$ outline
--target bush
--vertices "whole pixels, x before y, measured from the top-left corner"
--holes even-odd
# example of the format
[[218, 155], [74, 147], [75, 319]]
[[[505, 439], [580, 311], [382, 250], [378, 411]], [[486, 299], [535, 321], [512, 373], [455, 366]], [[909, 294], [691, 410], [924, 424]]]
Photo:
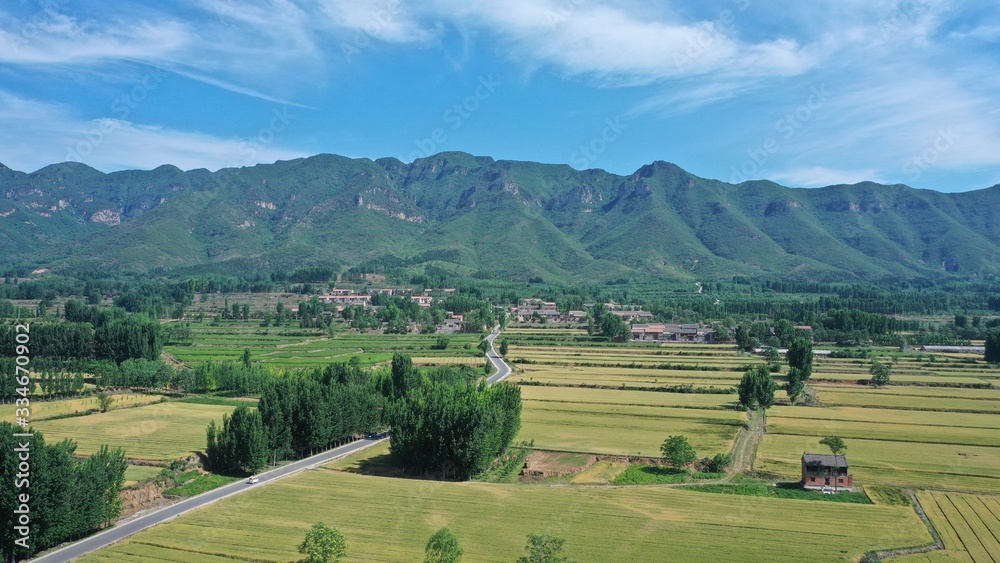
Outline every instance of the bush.
[[731, 460], [730, 454], [719, 453], [711, 458], [707, 457], [702, 458], [699, 462], [699, 467], [702, 472], [717, 474], [721, 474], [724, 473]]

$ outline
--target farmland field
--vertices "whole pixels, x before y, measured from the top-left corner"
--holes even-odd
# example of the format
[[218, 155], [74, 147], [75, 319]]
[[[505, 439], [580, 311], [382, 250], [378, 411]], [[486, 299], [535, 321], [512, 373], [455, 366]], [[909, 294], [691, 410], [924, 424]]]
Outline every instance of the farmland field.
[[994, 563], [1000, 555], [1000, 497], [994, 496], [947, 493], [936, 491], [923, 491], [916, 494], [926, 513], [941, 536], [945, 550], [903, 557], [897, 561], [908, 563], [914, 563], [920, 561], [970, 561], [976, 563]]
[[[42, 401], [33, 400], [30, 406], [32, 420], [37, 421], [53, 417], [71, 415], [99, 409], [98, 399], [94, 397], [85, 397], [83, 398]], [[114, 400], [111, 406], [112, 410], [124, 407], [152, 403], [160, 399], [161, 395], [154, 395], [138, 393], [124, 393], [112, 395]], [[0, 417], [6, 420], [13, 418], [16, 407], [12, 404], [2, 404], [0, 408]]]
[[[832, 561], [856, 558], [869, 549], [930, 543], [931, 537], [911, 509], [903, 507], [825, 503], [821, 512], [809, 501], [715, 495], [660, 488], [579, 488], [423, 481], [362, 476], [321, 469], [311, 471], [214, 504], [137, 535], [120, 544], [80, 559], [87, 562], [164, 560], [168, 561], [297, 560], [296, 546], [312, 524], [321, 519], [346, 535], [349, 561], [420, 561], [426, 540], [436, 529], [447, 525], [456, 534], [469, 561], [510, 561], [521, 555], [526, 533], [550, 533], [566, 539], [566, 555], [580, 561], [647, 561], [652, 554], [669, 552], [674, 560], [736, 559], [738, 553], [755, 553], [772, 561]], [[839, 525], [827, 533], [816, 534], [834, 520]]]
[[167, 345], [166, 350], [179, 361], [192, 365], [207, 361], [239, 360], [245, 348], [251, 348], [253, 360], [279, 367], [293, 368], [312, 367], [338, 361], [342, 362], [357, 357], [365, 366], [389, 360], [396, 351], [422, 357], [426, 364], [439, 357], [444, 364], [457, 356], [482, 366], [482, 354], [476, 347], [480, 336], [475, 334], [449, 334], [449, 348], [442, 350], [433, 349], [439, 335], [358, 333], [340, 325], [333, 337], [321, 330], [292, 327], [260, 327], [253, 321], [222, 321], [216, 326], [208, 322], [192, 322], [193, 345]]
[[620, 386], [653, 388], [671, 385], [681, 385], [688, 384], [698, 387], [734, 387], [739, 381], [743, 372], [731, 371], [719, 372], [711, 371], [667, 370], [644, 368], [594, 367], [582, 366], [567, 367], [559, 366], [525, 364], [517, 366], [523, 371], [514, 375], [511, 380], [520, 383], [534, 383], [554, 385], [588, 385], [614, 387]]
[[47, 441], [54, 442], [68, 437], [78, 443], [77, 454], [88, 455], [93, 453], [103, 444], [124, 449], [127, 458], [167, 461], [190, 455], [205, 448], [205, 430], [211, 420], [221, 421], [222, 415], [232, 413], [233, 407], [229, 406], [195, 404], [173, 401], [91, 415], [38, 422], [33, 426], [43, 433]]
[[659, 448], [666, 436], [673, 434], [688, 435], [695, 449], [708, 455], [727, 452], [736, 434], [744, 424], [745, 414], [739, 411], [719, 409], [732, 404], [732, 395], [704, 395], [566, 388], [522, 387], [523, 407], [520, 440], [533, 440], [536, 448], [593, 453], [658, 456]]
[[[1000, 492], [1000, 448], [949, 444], [933, 444], [867, 439], [847, 439], [847, 455], [857, 484], [881, 483], [911, 487], [944, 488], [971, 491]], [[823, 452], [825, 447], [819, 444], [819, 437], [772, 434], [768, 432], [759, 447], [755, 469], [775, 473], [796, 479], [800, 474], [800, 459], [803, 452]]]

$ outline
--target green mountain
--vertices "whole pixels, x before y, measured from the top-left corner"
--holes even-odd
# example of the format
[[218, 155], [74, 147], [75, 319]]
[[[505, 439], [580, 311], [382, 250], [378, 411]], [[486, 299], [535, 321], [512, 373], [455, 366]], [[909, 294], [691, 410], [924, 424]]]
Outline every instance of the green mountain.
[[152, 170], [103, 173], [78, 163], [55, 164], [28, 175], [0, 166], [0, 252], [9, 261], [45, 264], [58, 269], [108, 269], [138, 271], [233, 271], [289, 269], [315, 265], [393, 264], [416, 268], [432, 264], [460, 273], [523, 279], [530, 277], [567, 281], [615, 279], [632, 276], [694, 279], [741, 275], [790, 276], [806, 280], [954, 276], [971, 277], [1000, 273], [1000, 185], [978, 191], [954, 194], [869, 183], [796, 190], [761, 180], [734, 185], [693, 176], [671, 163], [655, 162], [628, 176], [528, 162], [500, 161], [452, 151], [406, 164], [390, 157], [373, 161], [326, 155], [237, 169], [183, 171], [168, 164]]

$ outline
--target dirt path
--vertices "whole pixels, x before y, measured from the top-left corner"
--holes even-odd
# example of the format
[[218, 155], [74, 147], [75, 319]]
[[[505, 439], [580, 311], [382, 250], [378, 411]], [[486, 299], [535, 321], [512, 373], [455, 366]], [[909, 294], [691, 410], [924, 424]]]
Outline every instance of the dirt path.
[[729, 468], [726, 476], [719, 482], [726, 482], [743, 473], [752, 471], [758, 445], [765, 432], [764, 413], [758, 410], [748, 412], [747, 424], [740, 431], [734, 441]]

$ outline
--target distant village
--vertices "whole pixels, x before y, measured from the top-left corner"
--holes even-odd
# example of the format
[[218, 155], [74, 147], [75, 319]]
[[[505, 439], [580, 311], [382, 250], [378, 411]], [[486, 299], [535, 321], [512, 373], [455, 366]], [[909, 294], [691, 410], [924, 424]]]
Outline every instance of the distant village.
[[[714, 329], [697, 324], [654, 323], [654, 314], [648, 311], [622, 306], [612, 301], [604, 304], [610, 312], [629, 324], [631, 328], [631, 340], [641, 342], [666, 342], [711, 343], [716, 342]], [[372, 303], [372, 297], [379, 294], [407, 296], [421, 307], [430, 308], [434, 303], [435, 295], [445, 297], [456, 294], [455, 288], [425, 289], [420, 293], [390, 288], [371, 289], [366, 292], [343, 288], [333, 289], [317, 297], [320, 303], [335, 305], [338, 313], [350, 306], [361, 306], [367, 308], [376, 308]], [[555, 302], [538, 299], [522, 299], [516, 307], [511, 307], [508, 312], [511, 321], [524, 324], [561, 324], [586, 326], [588, 322], [588, 310], [594, 307], [595, 303], [583, 303], [584, 310], [560, 311]], [[444, 321], [436, 326], [437, 332], [444, 334], [462, 332], [464, 316], [446, 310]], [[415, 332], [419, 327], [413, 326]]]

